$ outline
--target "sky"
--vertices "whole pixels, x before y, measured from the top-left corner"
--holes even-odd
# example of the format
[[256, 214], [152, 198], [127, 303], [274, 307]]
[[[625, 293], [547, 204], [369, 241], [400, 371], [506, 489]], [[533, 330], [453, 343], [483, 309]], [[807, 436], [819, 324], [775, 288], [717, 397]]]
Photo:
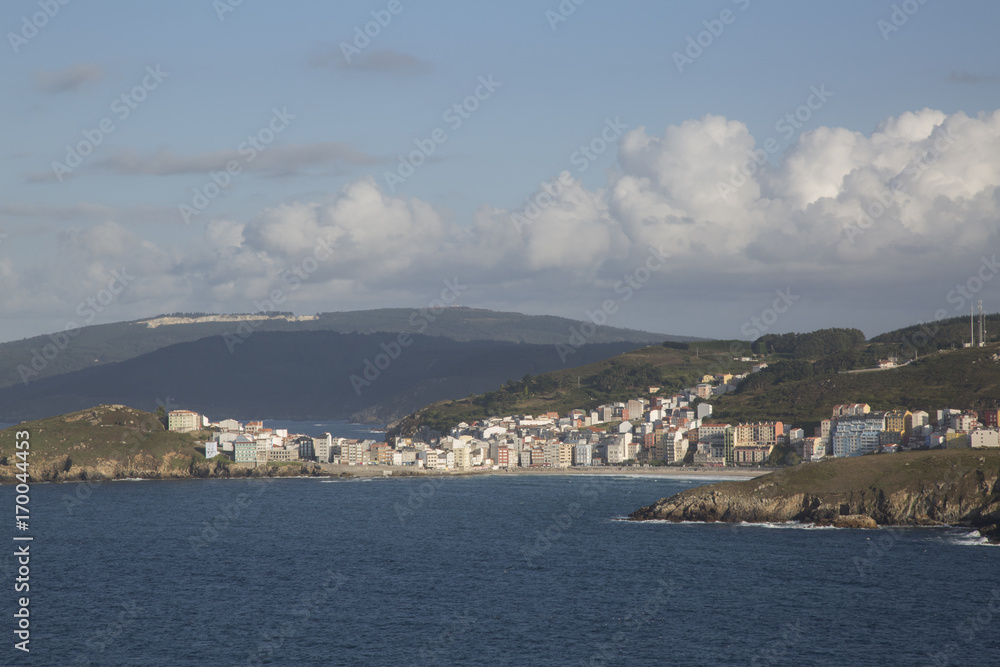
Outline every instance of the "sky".
[[65, 0], [9, 0], [0, 7], [0, 76], [6, 92], [0, 99], [0, 341], [173, 312], [245, 313], [278, 310], [301, 314], [386, 307], [423, 308], [439, 303], [566, 317], [671, 334], [748, 339], [767, 333], [856, 326], [870, 336], [902, 326], [963, 314], [980, 298], [987, 313], [1000, 311], [996, 257], [1000, 211], [1000, 3], [985, 1], [839, 2], [522, 0], [504, 2], [184, 0], [160, 3]]

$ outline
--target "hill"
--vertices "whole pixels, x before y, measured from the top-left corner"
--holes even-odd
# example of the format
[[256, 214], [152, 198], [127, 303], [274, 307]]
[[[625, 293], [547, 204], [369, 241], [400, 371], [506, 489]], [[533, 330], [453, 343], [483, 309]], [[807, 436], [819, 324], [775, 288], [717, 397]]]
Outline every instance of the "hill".
[[552, 411], [562, 414], [573, 408], [589, 409], [607, 401], [624, 400], [648, 393], [650, 385], [659, 387], [664, 391], [671, 391], [700, 382], [703, 375], [722, 372], [741, 373], [749, 371], [753, 363], [734, 360], [731, 350], [749, 348], [744, 341], [703, 341], [695, 343], [665, 343], [623, 352], [615, 357], [505, 383], [497, 390], [463, 399], [442, 401], [427, 406], [390, 427], [389, 435], [411, 434], [423, 426], [438, 430], [445, 430], [460, 422], [507, 414], [537, 414]]
[[704, 374], [749, 372], [752, 363], [737, 361], [731, 351], [753, 349], [759, 353], [754, 360], [769, 363], [765, 370], [749, 375], [736, 392], [710, 399], [714, 408], [713, 419], [734, 422], [778, 420], [810, 429], [829, 416], [834, 404], [867, 402], [876, 410], [946, 407], [979, 409], [1000, 407], [1000, 343], [989, 343], [984, 347], [937, 350], [894, 369], [872, 370], [877, 360], [886, 354], [885, 343], [866, 343], [850, 330], [829, 329], [817, 332], [770, 337], [749, 344], [738, 341], [715, 341], [665, 344], [640, 348], [596, 363], [511, 382], [485, 395], [433, 404], [393, 425], [390, 434], [410, 434], [422, 426], [444, 431], [459, 422], [504, 414], [535, 414], [553, 411], [563, 414], [573, 408], [589, 409], [603, 403], [646, 395], [651, 384], [669, 392], [696, 384]]
[[765, 417], [809, 426], [829, 417], [832, 406], [841, 403], [869, 403], [874, 411], [897, 408], [927, 409], [935, 406], [976, 409], [1000, 407], [1000, 344], [992, 343], [982, 348], [947, 349], [932, 353], [904, 366], [882, 371], [825, 373], [813, 375], [811, 367], [803, 369], [808, 376], [801, 379], [794, 374], [783, 374], [779, 363], [755, 375], [736, 392], [715, 401], [715, 416], [733, 421], [755, 421]]
[[210, 461], [205, 460], [203, 446], [199, 446], [198, 436], [206, 433], [185, 434], [167, 431], [156, 415], [119, 405], [103, 405], [78, 412], [24, 423], [0, 431], [0, 482], [13, 482], [17, 473], [15, 435], [26, 430], [29, 434], [28, 461], [31, 481], [64, 481], [78, 479], [163, 478], [258, 476], [314, 472], [311, 466], [272, 465], [253, 470], [235, 465], [218, 457]]
[[[240, 315], [176, 314], [142, 320], [79, 327], [68, 333], [56, 333], [0, 344], [0, 388], [28, 383], [49, 377], [131, 359], [168, 346], [209, 337], [238, 336], [267, 331], [361, 333], [389, 332], [438, 336], [464, 342], [489, 341], [550, 345], [567, 341], [571, 327], [579, 327], [580, 323], [561, 317], [537, 316], [460, 307], [451, 307], [438, 310], [388, 309], [324, 313], [311, 316], [295, 316], [290, 313], [256, 313]], [[695, 340], [690, 338], [604, 326], [596, 328], [588, 343], [625, 343], [646, 344], [668, 340]]]
[[996, 541], [1000, 535], [1000, 451], [959, 449], [922, 451], [831, 460], [801, 465], [742, 482], [729, 482], [690, 489], [633, 512], [629, 518], [633, 520], [760, 522], [798, 521], [849, 527], [868, 527], [892, 525], [958, 525], [974, 527]]
[[[541, 373], [565, 366], [554, 346], [490, 341], [461, 342], [449, 338], [413, 335], [405, 347], [399, 345], [399, 337], [386, 334], [342, 334], [326, 331], [287, 332], [261, 331], [229, 349], [220, 335], [170, 346], [122, 362], [107, 364], [0, 390], [0, 421], [31, 419], [82, 409], [100, 403], [124, 404], [151, 410], [162, 404], [196, 410], [213, 418], [334, 419], [389, 420], [407, 414], [430, 402], [481, 392], [528, 373]], [[594, 362], [634, 348], [633, 342], [584, 345], [571, 356], [574, 362]]]
[[[900, 355], [910, 359], [916, 353], [922, 356], [937, 350], [963, 346], [970, 341], [970, 320], [966, 314], [961, 316], [933, 321], [923, 324], [909, 326], [872, 337], [870, 343], [893, 346]], [[1000, 330], [1000, 314], [988, 314], [984, 316], [986, 339], [989, 343], [998, 340], [997, 334]], [[977, 339], [978, 343], [978, 333], [979, 319], [976, 315]]]

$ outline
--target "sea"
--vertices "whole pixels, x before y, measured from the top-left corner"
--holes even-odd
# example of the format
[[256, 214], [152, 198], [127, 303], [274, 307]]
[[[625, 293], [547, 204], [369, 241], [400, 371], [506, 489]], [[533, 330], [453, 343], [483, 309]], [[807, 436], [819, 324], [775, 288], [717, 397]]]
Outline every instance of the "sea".
[[[173, 666], [236, 665], [837, 665], [999, 665], [1000, 657], [1000, 548], [988, 545], [974, 531], [946, 528], [855, 530], [797, 525], [680, 524], [624, 520], [630, 511], [713, 478], [500, 474], [444, 478], [115, 481], [31, 485], [29, 530], [14, 531], [15, 486], [0, 489], [11, 523], [9, 535], [34, 539], [9, 543], [1, 564], [6, 646], [0, 646], [0, 664]], [[17, 597], [29, 597], [30, 656], [15, 649]], [[22, 573], [13, 548], [28, 544], [30, 574]], [[19, 576], [26, 576], [30, 591], [14, 592]]]
[[385, 425], [379, 424], [366, 424], [354, 423], [344, 420], [316, 420], [300, 421], [263, 419], [264, 428], [279, 429], [287, 429], [290, 434], [301, 434], [313, 437], [322, 437], [325, 433], [329, 433], [333, 436], [359, 440], [370, 439], [380, 442], [385, 441]]

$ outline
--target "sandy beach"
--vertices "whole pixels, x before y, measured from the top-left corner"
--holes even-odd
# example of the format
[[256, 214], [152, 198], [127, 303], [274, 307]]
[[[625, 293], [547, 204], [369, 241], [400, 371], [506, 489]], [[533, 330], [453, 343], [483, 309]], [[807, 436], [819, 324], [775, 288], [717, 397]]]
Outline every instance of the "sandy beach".
[[514, 476], [521, 475], [587, 475], [610, 476], [677, 477], [723, 477], [735, 480], [749, 479], [773, 472], [767, 469], [752, 469], [693, 467], [615, 467], [603, 466], [572, 468], [518, 468], [511, 470], [474, 469], [457, 471], [429, 471], [413, 468], [366, 465], [347, 465], [319, 464], [323, 471], [333, 476], [378, 477], [409, 477], [413, 476], [458, 477], [474, 475]]

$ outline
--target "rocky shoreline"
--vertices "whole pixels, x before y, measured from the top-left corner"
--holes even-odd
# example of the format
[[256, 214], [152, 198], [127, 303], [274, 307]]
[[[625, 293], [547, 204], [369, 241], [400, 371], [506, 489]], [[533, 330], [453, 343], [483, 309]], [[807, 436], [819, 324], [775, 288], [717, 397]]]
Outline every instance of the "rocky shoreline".
[[[628, 516], [630, 520], [664, 520], [668, 521], [754, 523], [801, 522], [855, 528], [875, 528], [881, 526], [957, 526], [974, 528], [992, 542], [1000, 541], [1000, 470], [996, 453], [977, 457], [971, 449], [960, 452], [915, 452], [911, 455], [892, 455], [812, 464], [770, 474], [750, 481], [721, 483], [690, 489], [637, 510]], [[857, 474], [865, 464], [875, 467], [867, 474]]]

